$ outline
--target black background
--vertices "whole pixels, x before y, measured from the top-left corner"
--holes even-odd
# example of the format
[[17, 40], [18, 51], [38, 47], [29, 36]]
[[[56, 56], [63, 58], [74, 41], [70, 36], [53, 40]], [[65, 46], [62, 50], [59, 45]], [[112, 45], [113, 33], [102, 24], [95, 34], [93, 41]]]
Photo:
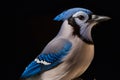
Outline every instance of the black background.
[[94, 13], [100, 15], [105, 15], [111, 17], [112, 19], [103, 23], [100, 24], [94, 28], [93, 27], [92, 34], [95, 45], [95, 54], [94, 59], [92, 63], [88, 69], [81, 77], [85, 80], [92, 80], [96, 77], [96, 80], [119, 80], [119, 66], [119, 60], [120, 62], [119, 53], [119, 26], [119, 21], [120, 15], [119, 8], [119, 4], [117, 1], [109, 0], [43, 0], [33, 1], [27, 0], [29, 1], [25, 1], [17, 2], [16, 13], [16, 47], [15, 60], [10, 62], [9, 64], [8, 73], [8, 77], [10, 77], [14, 78], [18, 80], [24, 69], [42, 50], [50, 40], [52, 40], [56, 35], [60, 28], [61, 24], [61, 22], [59, 22], [53, 21], [53, 18], [64, 10], [75, 7], [81, 7], [89, 9]]

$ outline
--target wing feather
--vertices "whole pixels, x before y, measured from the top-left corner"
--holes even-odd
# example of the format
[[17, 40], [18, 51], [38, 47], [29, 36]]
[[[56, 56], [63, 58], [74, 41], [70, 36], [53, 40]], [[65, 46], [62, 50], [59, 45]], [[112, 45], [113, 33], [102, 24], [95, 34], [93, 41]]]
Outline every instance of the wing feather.
[[67, 55], [71, 49], [72, 45], [71, 42], [65, 39], [57, 39], [59, 40], [54, 40], [49, 43], [42, 52], [42, 53], [35, 58], [35, 60], [30, 63], [23, 73], [21, 77], [22, 78], [27, 78], [35, 75], [39, 73], [41, 73], [48, 70], [53, 68], [60, 64], [62, 61], [63, 57]]

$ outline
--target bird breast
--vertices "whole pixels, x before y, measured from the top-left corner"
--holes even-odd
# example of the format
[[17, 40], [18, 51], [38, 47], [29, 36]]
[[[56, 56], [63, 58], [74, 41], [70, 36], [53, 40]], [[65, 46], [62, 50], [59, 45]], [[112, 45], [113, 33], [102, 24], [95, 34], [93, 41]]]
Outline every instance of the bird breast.
[[[70, 53], [67, 57], [66, 55], [65, 62], [64, 64], [68, 64], [67, 67], [67, 71], [68, 69], [67, 75], [60, 80], [70, 80], [83, 74], [89, 66], [93, 59], [94, 55], [94, 45], [91, 45], [86, 43], [81, 40], [77, 39], [79, 40], [74, 41], [73, 44], [74, 44]], [[71, 79], [68, 79], [69, 78]]]
[[73, 44], [72, 49], [67, 56], [63, 59], [63, 63], [61, 64], [57, 67], [52, 69], [45, 72], [41, 75], [42, 80], [70, 80], [74, 79], [74, 78], [79, 76], [82, 75], [89, 66], [93, 58], [94, 54], [94, 45], [91, 45], [84, 42], [80, 39], [76, 37], [75, 39], [75, 36], [73, 40], [72, 38], [70, 39], [69, 39], [72, 43]]

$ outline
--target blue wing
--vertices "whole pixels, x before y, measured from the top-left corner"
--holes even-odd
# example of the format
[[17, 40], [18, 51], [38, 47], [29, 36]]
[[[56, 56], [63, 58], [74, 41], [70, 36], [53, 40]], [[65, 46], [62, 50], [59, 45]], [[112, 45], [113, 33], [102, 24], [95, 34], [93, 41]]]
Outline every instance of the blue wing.
[[43, 52], [45, 53], [40, 53], [42, 54], [38, 55], [36, 59], [30, 63], [23, 73], [21, 77], [22, 78], [27, 78], [43, 72], [53, 68], [60, 64], [61, 62], [62, 64], [62, 61], [63, 57], [64, 57], [68, 54], [71, 49], [72, 45], [71, 42], [67, 41], [68, 40], [60, 39], [62, 40], [52, 41], [52, 43], [51, 43], [47, 46]]

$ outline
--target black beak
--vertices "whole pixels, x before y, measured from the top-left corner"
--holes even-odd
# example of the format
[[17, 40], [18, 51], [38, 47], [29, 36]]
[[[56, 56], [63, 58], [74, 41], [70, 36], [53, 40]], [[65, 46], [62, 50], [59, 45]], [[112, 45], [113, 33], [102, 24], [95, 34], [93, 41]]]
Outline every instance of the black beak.
[[99, 22], [106, 21], [112, 18], [109, 18], [111, 17], [105, 16], [93, 15], [92, 16], [92, 21]]

